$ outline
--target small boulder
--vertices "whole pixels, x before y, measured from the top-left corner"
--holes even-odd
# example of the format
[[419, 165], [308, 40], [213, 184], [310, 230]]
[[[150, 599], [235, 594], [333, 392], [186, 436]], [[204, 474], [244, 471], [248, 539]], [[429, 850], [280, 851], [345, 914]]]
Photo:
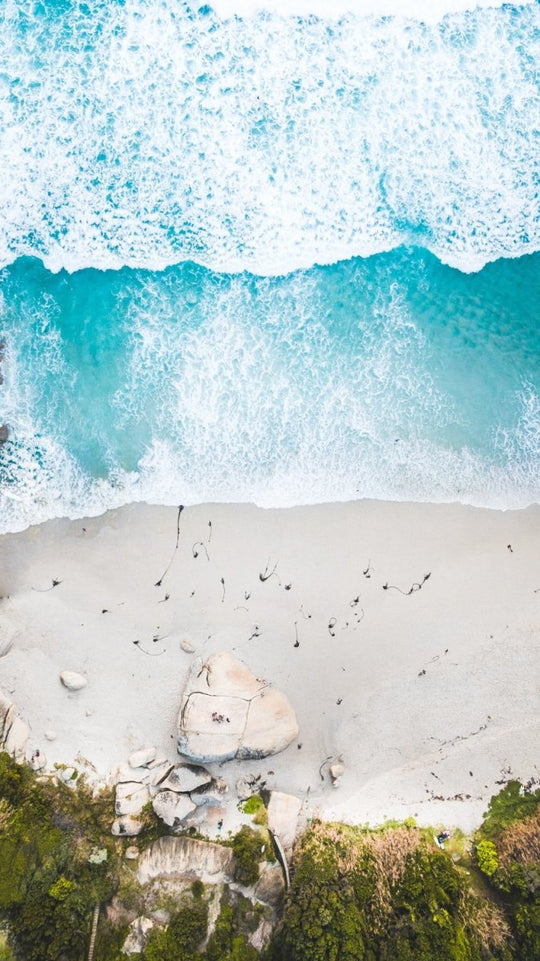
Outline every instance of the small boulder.
[[0, 425], [0, 445], [8, 441], [9, 435], [9, 428], [5, 423]]
[[172, 791], [160, 791], [154, 798], [152, 802], [152, 806], [157, 816], [161, 818], [167, 826], [172, 827], [177, 825], [197, 808], [187, 795], [179, 794]]
[[181, 650], [187, 653], [195, 653], [195, 647], [192, 642], [187, 639], [183, 639], [180, 643]]
[[44, 732], [44, 737], [49, 741], [54, 741], [57, 737], [57, 732], [54, 730], [50, 729]]
[[126, 849], [124, 853], [124, 857], [129, 860], [134, 860], [138, 859], [140, 853], [138, 848], [134, 846], [130, 845]]
[[330, 765], [329, 769], [329, 773], [334, 787], [338, 786], [338, 782], [344, 773], [345, 772], [345, 768], [343, 764], [339, 762], [335, 762]]
[[139, 835], [143, 826], [139, 821], [132, 817], [127, 816], [123, 816], [116, 819], [113, 823], [111, 828], [111, 832], [114, 836], [121, 837], [130, 837]]
[[63, 671], [60, 675], [60, 679], [64, 687], [71, 691], [79, 691], [87, 685], [87, 679], [82, 674], [72, 671]]
[[197, 789], [211, 782], [212, 777], [205, 767], [199, 765], [186, 763], [175, 765], [166, 778], [161, 783], [162, 790], [170, 790], [180, 793], [188, 793]]

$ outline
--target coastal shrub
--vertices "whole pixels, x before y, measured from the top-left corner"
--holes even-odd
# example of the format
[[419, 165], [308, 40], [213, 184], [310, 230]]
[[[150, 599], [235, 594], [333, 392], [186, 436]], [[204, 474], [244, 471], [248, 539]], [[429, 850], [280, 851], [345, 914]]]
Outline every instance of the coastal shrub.
[[498, 862], [497, 849], [494, 843], [488, 840], [482, 840], [476, 847], [476, 857], [479, 868], [488, 877], [494, 874], [498, 867]]
[[479, 852], [488, 850], [492, 859], [497, 861], [497, 869], [487, 874], [489, 882], [497, 892], [502, 892], [515, 943], [515, 959], [530, 961], [540, 961], [540, 790], [525, 790], [518, 781], [512, 781], [503, 788], [499, 794], [492, 798], [484, 820], [477, 834], [477, 860], [481, 867]]
[[254, 884], [259, 878], [259, 864], [263, 856], [261, 849], [264, 843], [262, 835], [244, 824], [232, 840], [232, 847], [235, 858], [234, 878], [240, 884], [247, 886]]
[[483, 953], [482, 936], [489, 931], [490, 917], [483, 917], [482, 935], [473, 920], [478, 910], [465, 875], [458, 871], [447, 853], [437, 848], [414, 827], [400, 826], [373, 832], [333, 825], [314, 824], [298, 843], [291, 887], [287, 897], [282, 923], [269, 950], [269, 961], [484, 961], [488, 958], [509, 961], [507, 930], [489, 937], [488, 954]]

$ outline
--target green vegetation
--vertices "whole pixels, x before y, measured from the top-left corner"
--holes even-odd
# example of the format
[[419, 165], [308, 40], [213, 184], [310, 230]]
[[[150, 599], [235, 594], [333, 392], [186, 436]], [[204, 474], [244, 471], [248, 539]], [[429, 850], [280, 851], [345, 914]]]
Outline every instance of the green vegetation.
[[479, 866], [489, 878], [492, 888], [504, 901], [515, 941], [516, 949], [515, 957], [529, 961], [540, 961], [540, 791], [524, 790], [518, 781], [511, 781], [497, 796], [492, 799], [476, 839], [476, 857]]
[[143, 961], [195, 961], [199, 956], [198, 949], [205, 937], [207, 932], [208, 910], [207, 904], [199, 899], [178, 909], [171, 917], [166, 928], [162, 930], [155, 929], [151, 932], [142, 957]]
[[269, 953], [270, 961], [485, 961], [509, 961], [511, 939], [507, 926], [494, 905], [485, 906], [471, 891], [466, 875], [456, 867], [449, 855], [435, 845], [430, 834], [411, 826], [386, 827], [379, 832], [314, 822], [300, 842], [291, 890], [285, 906], [283, 920]]
[[[0, 753], [0, 961], [86, 961], [94, 906], [101, 906], [95, 957], [103, 961], [123, 961], [122, 947], [130, 920], [142, 914], [159, 919], [148, 938], [140, 961], [293, 961], [540, 961], [540, 792], [511, 781], [492, 801], [472, 844], [457, 831], [442, 851], [434, 842], [432, 831], [419, 829], [413, 821], [388, 823], [378, 830], [314, 822], [298, 842], [291, 870], [292, 881], [272, 943], [261, 955], [248, 942], [263, 919], [276, 923], [271, 907], [253, 903], [227, 886], [222, 893], [216, 923], [208, 935], [208, 920], [215, 890], [196, 880], [175, 892], [157, 888], [153, 894], [139, 884], [133, 864], [123, 861], [125, 842], [110, 836], [113, 807], [111, 791], [94, 795], [81, 776], [68, 784], [44, 779]], [[274, 859], [263, 800], [255, 795], [242, 805], [260, 827], [244, 826], [228, 843], [235, 854], [235, 882], [246, 887], [257, 883], [261, 860]], [[149, 810], [145, 813], [149, 840], [165, 832]], [[104, 909], [113, 902], [112, 923]]]
[[[5, 753], [0, 755], [0, 917], [7, 923], [10, 945], [15, 957], [30, 961], [79, 961], [87, 956], [93, 906], [108, 903], [115, 890], [117, 853], [110, 832], [111, 799], [109, 793], [95, 797], [81, 780], [75, 789], [62, 784], [41, 783], [27, 766], [17, 764]], [[100, 933], [111, 946], [116, 941], [103, 918]], [[101, 955], [105, 961], [112, 956], [104, 949]], [[96, 849], [106, 853], [95, 860]]]
[[264, 855], [264, 848], [268, 849], [269, 844], [261, 832], [252, 829], [244, 824], [232, 840], [232, 846], [235, 857], [235, 880], [240, 884], [247, 886], [254, 884], [259, 879], [259, 863]]

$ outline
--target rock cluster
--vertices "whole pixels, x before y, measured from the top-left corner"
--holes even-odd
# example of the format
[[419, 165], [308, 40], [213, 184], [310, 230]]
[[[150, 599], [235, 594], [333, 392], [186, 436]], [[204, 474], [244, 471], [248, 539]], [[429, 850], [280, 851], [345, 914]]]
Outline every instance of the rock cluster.
[[295, 715], [285, 695], [271, 687], [268, 682], [257, 677], [229, 651], [212, 654], [205, 662], [199, 657], [192, 664], [183, 694], [178, 721], [178, 753], [203, 763], [239, 759], [255, 759], [278, 753], [286, 748], [299, 734]]
[[112, 826], [112, 833], [117, 836], [134, 836], [140, 833], [142, 825], [138, 817], [150, 800], [155, 813], [171, 828], [175, 828], [203, 804], [219, 804], [222, 796], [227, 790], [227, 785], [219, 779], [215, 779], [203, 766], [187, 763], [173, 764], [164, 757], [158, 757], [155, 748], [143, 748], [131, 755], [127, 763], [120, 765], [116, 773], [115, 810], [117, 817]]
[[17, 715], [15, 706], [0, 690], [0, 750], [6, 752], [12, 756], [16, 761], [20, 762], [25, 759], [26, 747], [30, 731], [28, 725]]

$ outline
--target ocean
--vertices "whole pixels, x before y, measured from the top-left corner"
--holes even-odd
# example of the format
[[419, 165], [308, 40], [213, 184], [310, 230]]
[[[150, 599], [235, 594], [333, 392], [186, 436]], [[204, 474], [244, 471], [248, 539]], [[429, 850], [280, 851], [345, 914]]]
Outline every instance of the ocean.
[[514, 509], [540, 500], [540, 337], [537, 330], [540, 288], [539, 122], [540, 4], [346, 0], [269, 1], [221, 0], [211, 6], [160, 0], [4, 0], [0, 7], [0, 332], [3, 347], [0, 419], [10, 434], [0, 446], [0, 531], [18, 530], [51, 517], [96, 514], [134, 500], [166, 504], [251, 501], [266, 507], [366, 498], [461, 503]]

